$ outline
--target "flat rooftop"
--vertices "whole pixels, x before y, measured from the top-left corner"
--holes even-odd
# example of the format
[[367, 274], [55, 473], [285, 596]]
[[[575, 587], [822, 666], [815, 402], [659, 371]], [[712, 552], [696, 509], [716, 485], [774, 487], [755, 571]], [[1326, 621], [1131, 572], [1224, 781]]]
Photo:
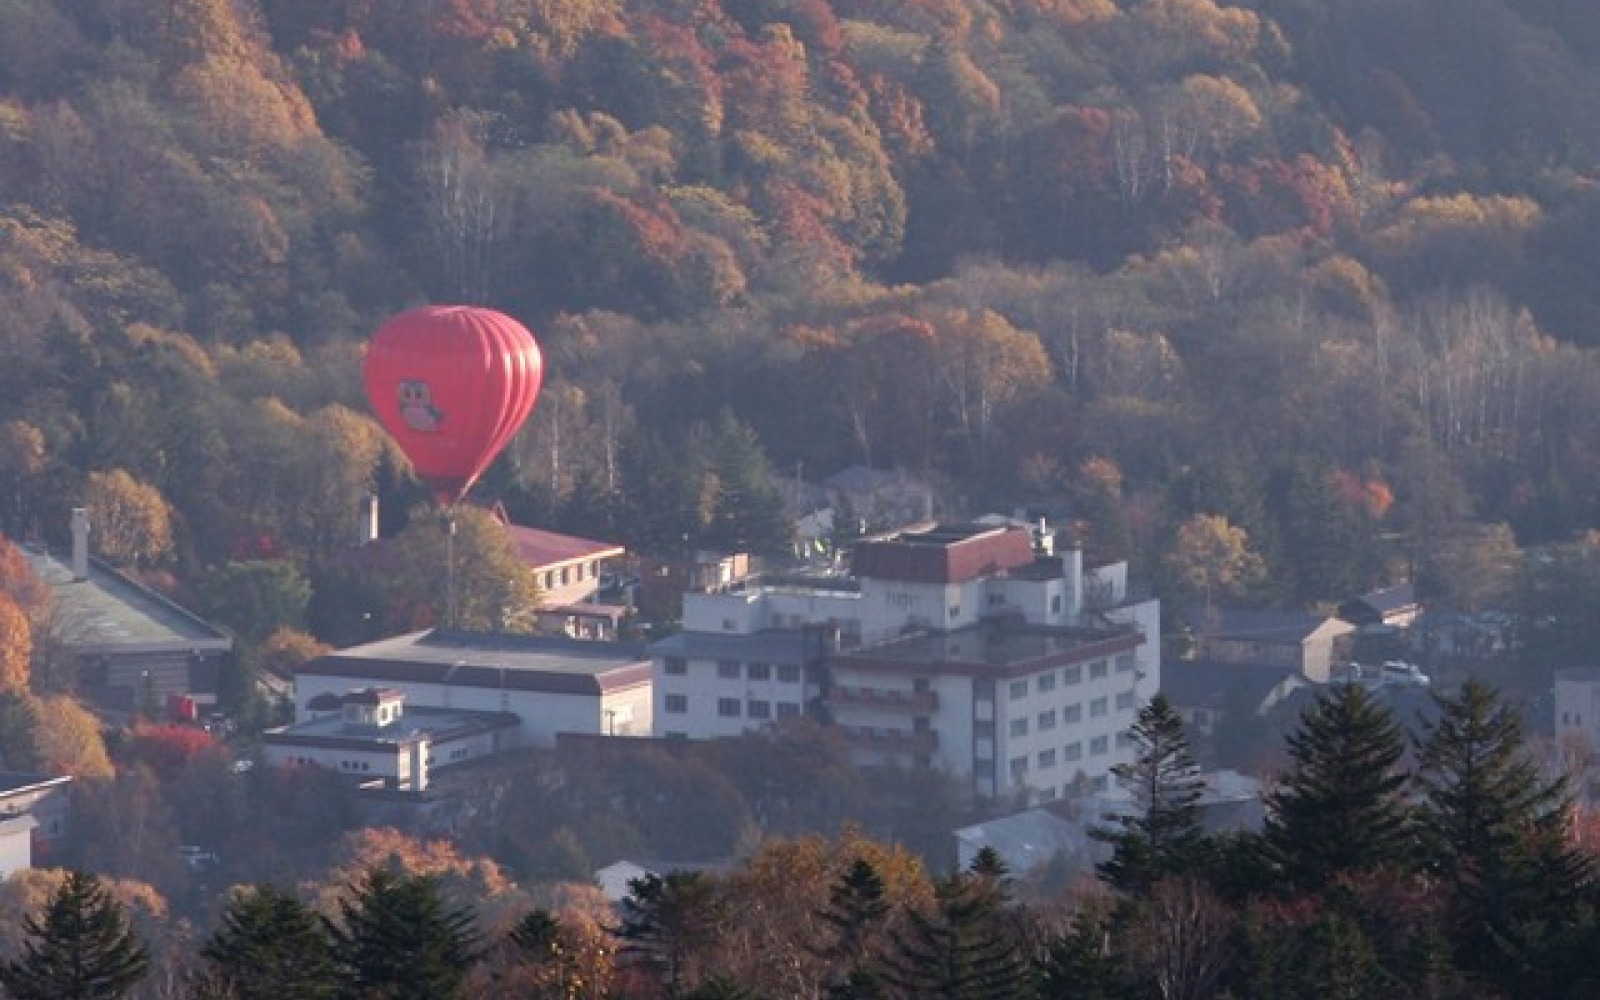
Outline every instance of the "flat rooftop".
[[496, 730], [514, 728], [520, 725], [520, 718], [513, 713], [469, 711], [435, 707], [407, 705], [399, 722], [384, 726], [354, 724], [337, 714], [267, 731], [264, 735], [269, 743], [352, 747], [359, 746], [396, 746], [426, 737], [435, 744], [457, 740]]
[[7, 795], [21, 791], [57, 784], [65, 783], [71, 780], [69, 777], [63, 776], [52, 777], [35, 773], [15, 772], [0, 772], [0, 795]]
[[986, 676], [1009, 676], [1098, 658], [1134, 649], [1145, 641], [1133, 628], [1089, 628], [1034, 626], [1007, 622], [984, 622], [974, 626], [946, 632], [928, 632], [882, 644], [837, 652], [829, 658], [840, 665], [894, 669], [915, 668], [941, 673], [969, 673]]
[[446, 683], [458, 686], [589, 694], [649, 681], [651, 656], [643, 644], [508, 633], [478, 633], [437, 629], [401, 635], [330, 653], [302, 665], [296, 672], [301, 676], [353, 677], [365, 681], [403, 683]]
[[797, 630], [783, 630], [771, 629], [747, 634], [690, 632], [671, 635], [652, 644], [649, 650], [663, 657], [677, 656], [692, 659], [736, 659], [780, 663], [803, 664], [821, 652], [822, 633]]
[[91, 561], [87, 580], [75, 580], [71, 568], [39, 546], [27, 545], [21, 549], [40, 579], [50, 587], [57, 603], [57, 613], [68, 647], [77, 652], [152, 651], [183, 649], [216, 652], [231, 649], [232, 639], [225, 633], [160, 594], [95, 561]]

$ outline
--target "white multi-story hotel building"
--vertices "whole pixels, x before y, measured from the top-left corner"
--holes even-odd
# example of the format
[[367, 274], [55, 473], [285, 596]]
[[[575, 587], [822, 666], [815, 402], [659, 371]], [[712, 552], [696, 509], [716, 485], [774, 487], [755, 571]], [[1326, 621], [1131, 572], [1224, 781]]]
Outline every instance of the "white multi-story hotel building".
[[968, 780], [980, 795], [1049, 800], [1077, 786], [1107, 787], [1111, 766], [1131, 759], [1130, 728], [1139, 707], [1160, 688], [1159, 603], [1129, 599], [1125, 562], [1085, 572], [1078, 549], [1056, 554], [1024, 525], [943, 526], [860, 542], [853, 548], [849, 576], [822, 578], [754, 578], [685, 595], [682, 632], [652, 645], [655, 734], [696, 739], [729, 736], [790, 716], [807, 715], [841, 728], [861, 763], [936, 767]]

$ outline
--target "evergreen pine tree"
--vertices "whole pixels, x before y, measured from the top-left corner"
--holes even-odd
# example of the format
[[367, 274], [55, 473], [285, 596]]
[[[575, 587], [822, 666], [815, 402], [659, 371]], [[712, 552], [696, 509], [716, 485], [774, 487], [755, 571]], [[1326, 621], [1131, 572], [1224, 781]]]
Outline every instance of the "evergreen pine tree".
[[792, 540], [793, 527], [784, 510], [783, 499], [773, 482], [767, 458], [754, 431], [727, 411], [723, 411], [713, 427], [710, 460], [719, 490], [712, 522], [708, 527], [707, 541], [731, 551], [745, 551], [766, 554], [786, 553]]
[[1373, 946], [1356, 922], [1334, 909], [1323, 910], [1308, 922], [1302, 920], [1270, 919], [1262, 909], [1254, 909], [1246, 919], [1243, 936], [1245, 952], [1240, 993], [1255, 1000], [1301, 1000], [1310, 996], [1330, 1000], [1360, 1000], [1389, 995], [1404, 995], [1404, 987], [1384, 970]]
[[1276, 475], [1271, 494], [1281, 539], [1284, 575], [1295, 578], [1295, 595], [1308, 602], [1361, 592], [1370, 584], [1374, 569], [1373, 525], [1362, 509], [1335, 494], [1331, 467], [1322, 461], [1296, 458]]
[[1398, 768], [1403, 752], [1402, 735], [1389, 713], [1360, 685], [1343, 684], [1320, 695], [1287, 740], [1292, 766], [1279, 787], [1267, 796], [1268, 815], [1262, 837], [1265, 854], [1287, 889], [1318, 892], [1340, 875], [1405, 866], [1412, 856], [1410, 823], [1402, 792], [1407, 776]]
[[883, 882], [874, 866], [867, 859], [858, 857], [831, 887], [828, 906], [816, 915], [834, 930], [834, 939], [825, 947], [818, 950], [834, 972], [828, 995], [841, 998], [870, 996], [879, 985], [876, 956], [876, 940], [890, 911]]
[[519, 1000], [538, 1000], [542, 998], [569, 997], [576, 981], [582, 976], [572, 938], [566, 926], [548, 911], [536, 908], [524, 915], [507, 935], [514, 961], [526, 967], [532, 977], [521, 982]]
[[559, 920], [544, 909], [534, 909], [522, 917], [508, 935], [511, 941], [530, 960], [538, 965], [553, 959], [562, 949], [563, 928]]
[[1518, 714], [1483, 683], [1470, 681], [1456, 694], [1436, 698], [1442, 713], [1420, 740], [1417, 782], [1423, 801], [1419, 817], [1426, 865], [1443, 890], [1448, 929], [1459, 969], [1489, 978], [1513, 996], [1526, 995], [1530, 982], [1562, 979], [1564, 963], [1555, 959], [1572, 941], [1559, 931], [1579, 924], [1580, 904], [1594, 880], [1590, 862], [1567, 843], [1566, 828], [1572, 802], [1564, 777], [1545, 778], [1527, 755]]
[[982, 849], [967, 870], [938, 881], [935, 886], [936, 907], [933, 913], [908, 912], [908, 931], [894, 937], [894, 948], [886, 963], [886, 980], [902, 995], [935, 1000], [1013, 1000], [1024, 995], [1029, 977], [1017, 928], [1008, 909], [1009, 895], [1005, 866], [991, 847]]
[[1067, 931], [1049, 942], [1038, 968], [1038, 1000], [1135, 1000], [1140, 994], [1132, 982], [1122, 958], [1113, 952], [1111, 945], [1113, 931], [1109, 921], [1088, 912], [1081, 912], [1076, 915]]
[[221, 917], [221, 926], [201, 948], [204, 981], [223, 985], [235, 1000], [333, 1000], [338, 994], [338, 977], [326, 928], [312, 911], [291, 894], [269, 885], [260, 885], [233, 896]]
[[340, 903], [340, 922], [331, 928], [335, 957], [344, 983], [340, 996], [352, 1000], [381, 997], [385, 1000], [454, 1000], [463, 996], [464, 979], [477, 958], [477, 936], [470, 913], [447, 904], [434, 877], [397, 875], [377, 867], [366, 874], [352, 899]]
[[1117, 827], [1092, 831], [1094, 836], [1112, 845], [1112, 856], [1097, 867], [1101, 878], [1121, 892], [1141, 898], [1162, 878], [1188, 873], [1203, 862], [1208, 841], [1200, 824], [1198, 802], [1205, 786], [1198, 767], [1191, 754], [1181, 720], [1164, 696], [1157, 694], [1140, 712], [1131, 732], [1135, 751], [1134, 761], [1112, 767], [1116, 779], [1132, 796], [1134, 811], [1112, 815]]
[[0, 985], [11, 1000], [115, 1000], [126, 995], [148, 970], [147, 951], [131, 931], [124, 912], [94, 875], [76, 871], [69, 873], [40, 916], [29, 916], [24, 923], [24, 953], [0, 967]]
[[652, 873], [629, 881], [630, 895], [622, 901], [622, 924], [613, 931], [622, 940], [621, 957], [644, 967], [657, 977], [668, 1000], [684, 997], [687, 986], [695, 980], [701, 957], [715, 939], [724, 907], [715, 881], [701, 873], [673, 872], [663, 876]]

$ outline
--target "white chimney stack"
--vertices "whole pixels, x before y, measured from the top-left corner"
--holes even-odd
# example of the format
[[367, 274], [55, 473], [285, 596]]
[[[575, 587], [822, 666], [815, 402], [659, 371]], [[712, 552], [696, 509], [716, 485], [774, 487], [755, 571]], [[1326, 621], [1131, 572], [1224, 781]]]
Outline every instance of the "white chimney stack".
[[369, 493], [362, 498], [359, 544], [363, 546], [379, 538], [379, 506], [377, 494]]
[[72, 508], [72, 519], [71, 523], [72, 539], [71, 569], [74, 580], [81, 581], [88, 579], [89, 569], [88, 543], [90, 531], [89, 513], [85, 507]]

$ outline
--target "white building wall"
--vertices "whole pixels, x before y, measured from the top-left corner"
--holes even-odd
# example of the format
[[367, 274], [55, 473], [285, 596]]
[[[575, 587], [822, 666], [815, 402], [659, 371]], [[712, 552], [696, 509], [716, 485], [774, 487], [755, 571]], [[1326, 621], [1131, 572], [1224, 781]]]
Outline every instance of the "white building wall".
[[1586, 668], [1557, 670], [1555, 680], [1554, 703], [1555, 730], [1558, 742], [1565, 745], [1575, 742], [1593, 756], [1600, 747], [1600, 669]]
[[1132, 653], [1123, 653], [1000, 681], [997, 687], [997, 724], [1000, 794], [1026, 789], [1036, 798], [1047, 800], [1065, 795], [1065, 789], [1080, 778], [1109, 788], [1111, 767], [1132, 760], [1132, 750], [1126, 735], [1144, 701], [1138, 694], [1137, 657]]
[[976, 622], [982, 613], [982, 581], [972, 581], [966, 584], [923, 583], [868, 578], [861, 581], [862, 634], [868, 643], [899, 633], [908, 626], [941, 629], [951, 629]]
[[404, 692], [407, 704], [487, 712], [511, 712], [520, 718], [519, 744], [531, 747], [549, 747], [554, 745], [556, 733], [600, 734], [604, 732], [600, 695], [580, 695], [431, 683], [381, 681], [355, 676], [300, 675], [295, 682], [296, 719], [311, 718], [307, 705], [314, 697], [325, 692], [341, 696], [352, 690], [378, 685]]
[[731, 593], [686, 592], [683, 604], [683, 630], [689, 632], [749, 634], [766, 629], [798, 627], [802, 623], [837, 622], [845, 632], [858, 631], [861, 617], [862, 596], [855, 592], [814, 590], [798, 587], [752, 588]]
[[648, 737], [653, 734], [654, 702], [651, 683], [643, 683], [629, 687], [604, 693], [601, 697], [599, 706], [601, 727], [598, 731], [608, 735]]
[[[802, 715], [809, 692], [803, 669], [796, 665], [767, 664], [767, 678], [753, 678], [748, 661], [688, 658], [683, 675], [666, 675], [658, 664], [653, 693], [655, 734], [699, 739], [735, 736], [786, 717]], [[721, 677], [725, 663], [730, 672], [737, 668], [737, 676]]]
[[275, 745], [268, 742], [263, 748], [265, 760], [271, 765], [300, 764], [314, 764], [347, 776], [370, 781], [384, 779], [404, 787], [409, 783], [410, 773], [408, 754], [404, 749], [398, 748], [364, 750], [349, 748]]
[[752, 589], [730, 593], [709, 593], [689, 592], [684, 595], [682, 610], [682, 626], [685, 631], [700, 632], [749, 634], [767, 627], [768, 605], [760, 590]]
[[[1053, 626], [1082, 625], [1086, 600], [1112, 622], [1137, 627], [1144, 640], [1134, 651], [995, 682], [993, 701], [975, 696], [972, 676], [931, 673], [923, 678], [939, 701], [927, 719], [938, 740], [930, 763], [954, 776], [973, 779], [979, 792], [998, 796], [1022, 790], [1038, 801], [1064, 796], [1077, 781], [1110, 788], [1111, 767], [1133, 759], [1128, 733], [1141, 707], [1160, 689], [1159, 601], [1121, 607], [1111, 606], [1127, 598], [1128, 564], [1114, 562], [1083, 579], [1081, 551], [1070, 548], [1061, 554], [1062, 577], [1000, 576], [950, 584], [863, 578], [859, 594], [806, 596], [773, 590], [726, 595], [688, 594], [685, 604], [686, 631], [739, 631], [842, 619], [854, 613], [869, 646], [915, 626], [946, 630], [966, 627], [1000, 611], [1020, 612], [1028, 623]], [[749, 703], [789, 698], [802, 709], [811, 692], [803, 683], [765, 686], [749, 680], [742, 668], [738, 677], [721, 677], [717, 660], [688, 660], [684, 675], [667, 676], [658, 657], [654, 709], [657, 735], [675, 734], [697, 739], [733, 736], [770, 721], [750, 718]], [[850, 729], [896, 730], [912, 736], [918, 711], [843, 703], [833, 709], [836, 723]], [[852, 663], [834, 663], [834, 685], [914, 694], [915, 673], [899, 670], [874, 673]], [[909, 761], [909, 751], [879, 755], [857, 743], [856, 759]], [[721, 700], [738, 703], [738, 714], [722, 714]], [[1054, 713], [1055, 725], [1040, 729], [1040, 716]], [[1012, 682], [1022, 684], [1014, 698]]]
[[31, 830], [32, 824], [24, 821], [20, 817], [9, 820], [0, 820], [0, 879], [7, 878], [16, 873], [31, 868]]

